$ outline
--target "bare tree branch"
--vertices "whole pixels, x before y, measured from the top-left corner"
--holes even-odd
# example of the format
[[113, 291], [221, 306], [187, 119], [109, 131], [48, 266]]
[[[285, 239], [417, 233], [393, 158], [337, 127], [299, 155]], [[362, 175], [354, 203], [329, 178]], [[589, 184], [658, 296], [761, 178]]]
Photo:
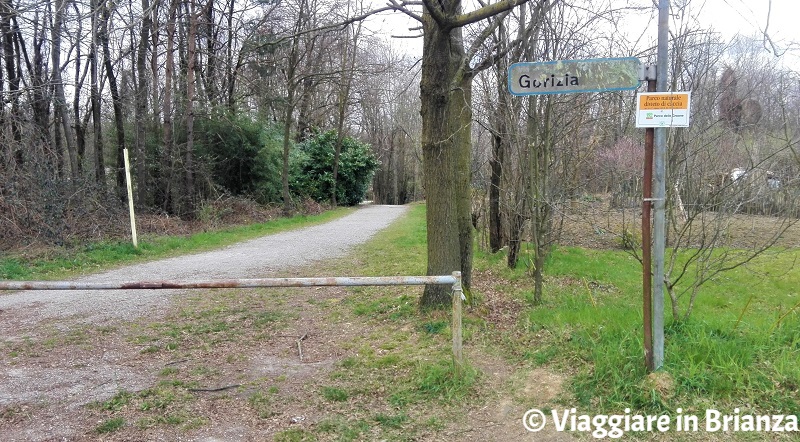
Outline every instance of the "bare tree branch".
[[389, 0], [388, 4], [391, 8], [404, 14], [422, 23], [422, 17], [419, 15], [409, 10], [407, 6], [418, 6], [424, 4], [419, 1], [407, 1], [399, 2], [395, 0]]
[[[502, 1], [484, 6], [470, 13], [459, 15], [451, 22], [451, 26], [456, 27], [460, 27], [475, 23], [493, 16], [509, 11], [515, 7], [526, 3], [531, 0], [502, 0]], [[542, 0], [545, 2], [548, 0]]]

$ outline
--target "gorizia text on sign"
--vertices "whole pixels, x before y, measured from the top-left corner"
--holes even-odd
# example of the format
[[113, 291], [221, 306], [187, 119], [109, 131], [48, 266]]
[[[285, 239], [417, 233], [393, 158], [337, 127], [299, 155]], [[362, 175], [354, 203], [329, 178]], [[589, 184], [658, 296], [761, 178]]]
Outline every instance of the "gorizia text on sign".
[[558, 87], [580, 86], [580, 85], [578, 76], [573, 76], [569, 74], [564, 74], [563, 77], [551, 73], [549, 77], [539, 78], [532, 78], [528, 75], [524, 74], [519, 76], [519, 87], [526, 89], [551, 88]]

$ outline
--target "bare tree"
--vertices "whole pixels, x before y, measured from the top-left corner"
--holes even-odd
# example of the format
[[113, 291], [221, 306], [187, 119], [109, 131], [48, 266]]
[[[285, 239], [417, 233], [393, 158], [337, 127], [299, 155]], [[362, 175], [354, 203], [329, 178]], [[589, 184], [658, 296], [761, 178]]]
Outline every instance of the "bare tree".
[[[421, 80], [420, 85], [421, 98], [423, 169], [427, 206], [428, 274], [447, 274], [455, 270], [461, 270], [464, 286], [468, 289], [471, 283], [472, 261], [472, 224], [470, 178], [468, 171], [471, 166], [472, 80], [476, 72], [487, 68], [493, 64], [492, 58], [473, 66], [470, 62], [512, 8], [528, 2], [525, 0], [514, 0], [484, 5], [475, 11], [463, 13], [461, 0], [433, 1], [423, 0], [423, 11], [421, 16], [398, 2], [393, 3], [394, 7], [421, 22], [424, 36]], [[447, 288], [427, 286], [421, 300], [422, 307], [442, 306], [450, 302]], [[465, 47], [462, 27], [487, 20], [489, 25], [475, 37], [469, 47]]]
[[135, 150], [137, 185], [137, 200], [140, 205], [146, 206], [151, 194], [150, 189], [150, 182], [147, 169], [146, 135], [150, 119], [146, 118], [148, 95], [147, 60], [152, 24], [152, 12], [149, 0], [141, 0], [142, 14], [142, 20], [140, 29], [135, 62], [137, 77], [135, 100]]
[[196, 194], [194, 168], [194, 128], [195, 118], [194, 109], [196, 72], [195, 70], [197, 58], [196, 47], [196, 39], [198, 23], [198, 13], [195, 0], [190, 0], [187, 9], [189, 20], [187, 40], [186, 96], [186, 110], [185, 114], [186, 134], [186, 146], [184, 155], [185, 181], [185, 187], [186, 197], [185, 206], [188, 213], [193, 213], [195, 206], [195, 200]]
[[[732, 46], [736, 60], [725, 60], [724, 49], [717, 39], [685, 20], [674, 23], [672, 90], [693, 90], [693, 122], [689, 128], [671, 131], [668, 150], [670, 154], [667, 173], [668, 191], [668, 210], [672, 227], [668, 233], [669, 250], [666, 258], [665, 285], [671, 304], [673, 320], [682, 321], [689, 319], [703, 286], [729, 270], [746, 265], [778, 244], [784, 232], [796, 222], [798, 195], [791, 175], [784, 175], [785, 166], [791, 164], [793, 140], [783, 132], [788, 122], [786, 113], [777, 111], [768, 116], [775, 122], [762, 121], [759, 109], [764, 102], [775, 109], [785, 109], [781, 104], [788, 80], [774, 59], [765, 58], [756, 44], [747, 48], [739, 42]], [[730, 235], [755, 222], [761, 226], [761, 234]]]
[[337, 185], [339, 166], [342, 144], [345, 135], [344, 130], [344, 126], [347, 109], [351, 91], [352, 80], [354, 75], [358, 43], [361, 33], [361, 21], [357, 25], [345, 27], [346, 37], [343, 39], [340, 70], [339, 92], [337, 102], [338, 111], [337, 120], [337, 138], [335, 146], [334, 158], [332, 176], [333, 182], [331, 188], [331, 204], [335, 207], [337, 204]]
[[100, 57], [98, 44], [99, 38], [100, 10], [98, 0], [91, 0], [90, 4], [91, 14], [91, 41], [89, 66], [90, 72], [90, 93], [91, 109], [94, 137], [94, 150], [95, 154], [94, 158], [95, 178], [97, 183], [104, 186], [106, 176], [105, 171], [104, 140], [102, 130], [102, 105], [100, 93], [99, 57]]
[[[69, 0], [55, 0], [53, 7], [53, 24], [51, 30], [51, 38], [52, 82], [54, 89], [54, 115], [64, 134], [63, 141], [65, 142], [70, 166], [70, 172], [73, 179], [79, 178], [80, 168], [73, 123], [67, 110], [63, 79], [61, 73], [61, 52], [62, 30], [65, 15]], [[57, 146], [62, 142], [56, 131], [55, 142]]]

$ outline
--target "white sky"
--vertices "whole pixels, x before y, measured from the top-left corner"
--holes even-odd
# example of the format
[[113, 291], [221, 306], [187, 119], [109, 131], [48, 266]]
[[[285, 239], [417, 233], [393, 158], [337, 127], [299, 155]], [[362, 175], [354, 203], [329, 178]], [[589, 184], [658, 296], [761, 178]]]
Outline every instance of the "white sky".
[[[729, 40], [737, 34], [748, 36], [761, 35], [762, 30], [767, 29], [769, 35], [779, 51], [787, 51], [784, 57], [787, 63], [796, 66], [800, 66], [800, 25], [797, 20], [800, 16], [800, 0], [689, 0], [692, 13], [697, 15], [701, 26], [719, 31], [725, 39]], [[414, 34], [407, 28], [417, 25], [415, 21], [400, 13], [394, 12], [379, 15], [370, 21], [370, 27], [385, 35], [407, 35]], [[393, 43], [396, 47], [401, 48], [414, 55], [421, 55], [421, 38], [417, 39], [393, 39]], [[649, 16], [643, 16], [637, 20], [643, 26], [652, 26], [652, 40], [656, 35], [655, 22], [651, 22]], [[386, 4], [385, 0], [370, 0], [377, 7]], [[673, 5], [688, 0], [670, 0]], [[613, 0], [628, 4], [628, 0]], [[470, 0], [465, 0], [465, 4], [469, 4]]]
[[800, 3], [796, 0], [692, 0], [700, 7], [700, 21], [718, 31], [727, 39], [739, 34], [746, 36], [760, 35], [765, 30], [780, 53], [786, 51], [786, 58], [800, 59], [800, 27], [797, 20], [800, 15]]
[[698, 6], [702, 6], [701, 19], [706, 22], [725, 35], [734, 35], [739, 32], [746, 35], [758, 33], [766, 28], [774, 40], [791, 40], [800, 41], [800, 29], [797, 25], [797, 20], [800, 10], [797, 0], [693, 0]]

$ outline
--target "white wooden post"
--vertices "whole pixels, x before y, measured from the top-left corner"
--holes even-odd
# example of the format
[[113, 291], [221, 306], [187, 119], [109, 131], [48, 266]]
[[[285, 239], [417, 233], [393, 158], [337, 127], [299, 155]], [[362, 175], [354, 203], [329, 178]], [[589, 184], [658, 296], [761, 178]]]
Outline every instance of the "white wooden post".
[[460, 377], [463, 372], [463, 346], [462, 323], [462, 301], [463, 293], [461, 283], [461, 272], [456, 271], [452, 275], [455, 279], [452, 290], [452, 323], [453, 357], [456, 377]]

